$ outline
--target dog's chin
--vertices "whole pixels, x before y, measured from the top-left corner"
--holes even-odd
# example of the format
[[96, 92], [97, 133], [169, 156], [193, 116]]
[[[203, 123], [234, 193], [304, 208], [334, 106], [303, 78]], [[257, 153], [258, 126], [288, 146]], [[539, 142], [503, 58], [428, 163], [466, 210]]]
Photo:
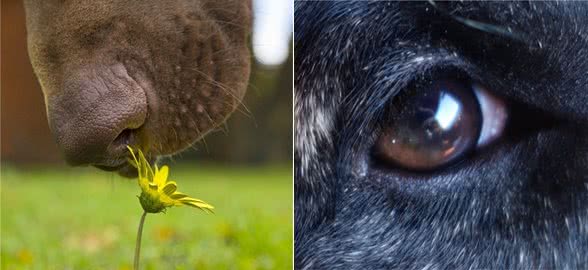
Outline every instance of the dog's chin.
[[[127, 178], [136, 178], [138, 175], [137, 169], [130, 163], [132, 157], [126, 148], [124, 152], [118, 155], [108, 156], [102, 157], [99, 162], [88, 164], [102, 171], [111, 172], [115, 172], [121, 176]], [[142, 151], [147, 161], [152, 167], [156, 164], [159, 157], [171, 156], [187, 149], [189, 146], [198, 141], [199, 137], [192, 141], [186, 140], [178, 140], [179, 143], [171, 147], [163, 147], [160, 149], [155, 149], [155, 146], [161, 146], [163, 143], [157, 143], [142, 147], [138, 146]], [[127, 144], [131, 145], [133, 144], [129, 143]]]
[[92, 165], [95, 167], [101, 170], [109, 172], [116, 172], [120, 175], [126, 178], [132, 178], [137, 177], [138, 174], [136, 168], [131, 165], [129, 162], [116, 166], [96, 165]]
[[117, 171], [120, 176], [127, 178], [135, 178], [138, 176], [138, 172], [137, 169], [128, 163], [126, 165], [121, 168]]
[[[107, 164], [93, 164], [94, 167], [104, 171], [111, 172], [116, 172], [121, 176], [127, 178], [135, 178], [138, 176], [138, 172], [136, 168], [132, 164], [127, 161], [113, 161]], [[154, 156], [146, 156], [148, 162], [153, 165], [158, 158]]]

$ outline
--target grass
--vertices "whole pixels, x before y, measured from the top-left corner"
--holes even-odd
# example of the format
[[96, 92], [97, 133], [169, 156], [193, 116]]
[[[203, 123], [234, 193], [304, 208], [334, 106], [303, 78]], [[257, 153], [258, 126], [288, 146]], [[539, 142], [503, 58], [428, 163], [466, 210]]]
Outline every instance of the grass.
[[[94, 169], [44, 168], [21, 170], [3, 165], [1, 175], [1, 269], [131, 269], [137, 227], [142, 210], [136, 196], [140, 193], [136, 181], [121, 178], [112, 173], [100, 172]], [[178, 182], [178, 189], [194, 197], [202, 199], [214, 205], [216, 214], [210, 215], [189, 207], [170, 208], [165, 214], [147, 215], [143, 236], [141, 259], [141, 269], [292, 269], [293, 242], [292, 237], [292, 180], [290, 167], [239, 168], [213, 166], [171, 165], [170, 179]]]

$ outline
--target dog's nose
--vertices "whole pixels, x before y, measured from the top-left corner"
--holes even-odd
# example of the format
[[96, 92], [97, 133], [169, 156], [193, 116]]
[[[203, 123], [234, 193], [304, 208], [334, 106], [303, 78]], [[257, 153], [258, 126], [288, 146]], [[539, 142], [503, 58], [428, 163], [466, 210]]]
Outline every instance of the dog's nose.
[[97, 165], [112, 167], [118, 166], [125, 162], [126, 150], [126, 145], [138, 143], [136, 129], [144, 124], [147, 112], [146, 96], [142, 89], [126, 74], [126, 70], [118, 68], [109, 72], [88, 71], [69, 80], [65, 85], [62, 92], [47, 98], [48, 113], [50, 125], [57, 142], [63, 153], [67, 162], [71, 165]]

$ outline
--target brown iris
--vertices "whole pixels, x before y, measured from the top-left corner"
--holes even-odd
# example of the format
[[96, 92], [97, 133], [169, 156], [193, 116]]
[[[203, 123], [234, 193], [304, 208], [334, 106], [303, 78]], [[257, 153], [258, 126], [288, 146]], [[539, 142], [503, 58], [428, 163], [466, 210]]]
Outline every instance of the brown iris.
[[475, 148], [481, 128], [482, 118], [480, 107], [472, 88], [458, 82], [445, 80], [426, 84], [404, 93], [395, 99], [389, 111], [389, 119], [376, 143], [375, 150], [377, 155], [386, 162], [409, 170], [432, 170], [451, 163]]

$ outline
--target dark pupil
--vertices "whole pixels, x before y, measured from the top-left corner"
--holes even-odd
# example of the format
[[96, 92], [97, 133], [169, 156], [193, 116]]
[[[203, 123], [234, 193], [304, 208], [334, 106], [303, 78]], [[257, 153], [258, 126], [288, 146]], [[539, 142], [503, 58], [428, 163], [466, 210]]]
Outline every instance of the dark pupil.
[[471, 89], [460, 84], [446, 81], [442, 81], [417, 89], [408, 96], [401, 96], [395, 101], [390, 111], [390, 125], [384, 128], [383, 134], [377, 144], [377, 152], [384, 158], [408, 169], [423, 170], [433, 169], [453, 161], [475, 147], [481, 126], [481, 115], [478, 103]]

